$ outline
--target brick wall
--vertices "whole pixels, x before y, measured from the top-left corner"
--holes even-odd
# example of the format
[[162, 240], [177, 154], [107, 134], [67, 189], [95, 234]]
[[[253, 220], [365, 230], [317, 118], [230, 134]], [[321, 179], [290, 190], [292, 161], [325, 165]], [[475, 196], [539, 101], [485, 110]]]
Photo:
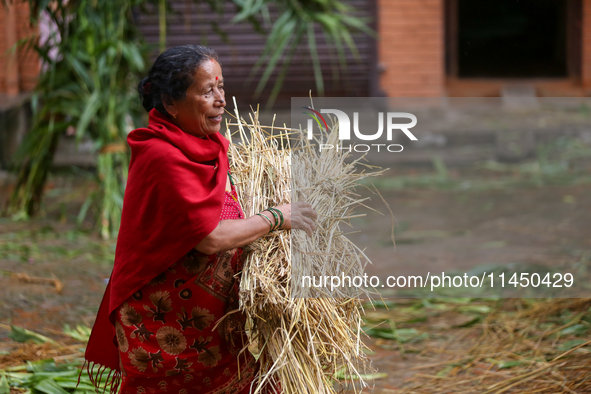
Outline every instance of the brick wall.
[[583, 8], [582, 31], [582, 63], [581, 74], [583, 85], [588, 95], [591, 95], [591, 0], [583, 0]]
[[[33, 49], [28, 50], [20, 50], [18, 61], [19, 65], [20, 87], [21, 91], [30, 91], [35, 87], [40, 69], [40, 62], [39, 57]], [[38, 29], [34, 27], [29, 23], [30, 15], [30, 10], [28, 4], [20, 4], [17, 10], [17, 28], [19, 39], [30, 37], [38, 38]]]
[[25, 2], [13, 2], [17, 4], [11, 4], [6, 8], [0, 5], [0, 94], [4, 94], [12, 96], [16, 95], [21, 92], [31, 91], [34, 87], [40, 70], [39, 58], [32, 48], [28, 50], [20, 47], [16, 54], [8, 50], [18, 41], [32, 36], [37, 34], [37, 30], [29, 25], [29, 5]]
[[379, 41], [378, 42], [378, 60], [383, 70], [380, 76], [380, 87], [389, 97], [417, 97], [422, 96], [437, 97], [445, 94], [444, 39], [444, 0], [377, 0]]
[[[10, 46], [15, 40], [13, 20], [9, 19], [6, 9], [0, 6], [0, 94], [7, 93], [8, 89], [8, 79], [12, 80], [10, 85], [14, 84], [14, 61], [8, 57], [7, 51]], [[11, 94], [14, 94], [15, 86], [11, 86]]]

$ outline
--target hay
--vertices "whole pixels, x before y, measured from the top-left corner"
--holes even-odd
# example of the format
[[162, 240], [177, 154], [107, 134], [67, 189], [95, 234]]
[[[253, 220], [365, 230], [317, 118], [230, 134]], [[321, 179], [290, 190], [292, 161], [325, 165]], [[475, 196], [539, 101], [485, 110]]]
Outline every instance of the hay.
[[[285, 128], [262, 127], [258, 121], [257, 112], [251, 115], [249, 124], [242, 119], [236, 109], [236, 122], [228, 124], [228, 139], [238, 138], [241, 143], [231, 144], [229, 154], [233, 174], [241, 203], [247, 218], [269, 207], [299, 201], [309, 201], [318, 213], [317, 227], [312, 240], [301, 230], [273, 232], [249, 245], [241, 279], [240, 303], [249, 323], [251, 343], [259, 347], [260, 370], [252, 393], [264, 392], [265, 387], [280, 388], [285, 394], [320, 393], [332, 393], [347, 384], [356, 390], [369, 386], [362, 375], [371, 371], [361, 338], [362, 308], [359, 298], [351, 296], [350, 289], [336, 289], [330, 293], [325, 289], [296, 289], [290, 281], [300, 275], [329, 275], [344, 272], [350, 275], [361, 274], [368, 258], [341, 232], [340, 225], [353, 217], [353, 208], [361, 203], [354, 190], [360, 179], [373, 174], [355, 172], [357, 162], [346, 163], [342, 151], [318, 155], [308, 141], [301, 138], [302, 132]], [[324, 138], [337, 139], [336, 131]], [[302, 298], [302, 296], [320, 296], [319, 298]], [[336, 376], [343, 378], [344, 382], [338, 383]], [[230, 133], [230, 127], [236, 127], [234, 134]]]
[[[464, 331], [462, 337], [473, 336], [477, 337], [468, 350], [463, 347], [455, 351], [445, 348], [435, 347], [424, 349], [422, 353], [433, 357], [436, 352], [446, 356], [450, 360], [415, 368], [426, 369], [425, 373], [415, 374], [404, 388], [392, 392], [399, 394], [444, 394], [448, 393], [467, 394], [479, 393], [486, 394], [524, 394], [591, 393], [591, 341], [587, 335], [591, 313], [591, 299], [566, 299], [532, 300], [514, 299], [503, 301], [499, 308], [488, 315], [481, 325], [476, 325]], [[578, 326], [580, 332], [572, 330]], [[571, 312], [563, 315], [566, 310]]]

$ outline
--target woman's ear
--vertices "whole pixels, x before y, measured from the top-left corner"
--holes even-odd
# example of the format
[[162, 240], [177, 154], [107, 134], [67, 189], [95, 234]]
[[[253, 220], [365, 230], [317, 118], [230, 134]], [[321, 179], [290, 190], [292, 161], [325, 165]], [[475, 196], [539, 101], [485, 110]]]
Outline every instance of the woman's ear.
[[162, 103], [167, 113], [171, 116], [176, 119], [177, 113], [178, 115], [178, 110], [168, 95], [162, 95]]

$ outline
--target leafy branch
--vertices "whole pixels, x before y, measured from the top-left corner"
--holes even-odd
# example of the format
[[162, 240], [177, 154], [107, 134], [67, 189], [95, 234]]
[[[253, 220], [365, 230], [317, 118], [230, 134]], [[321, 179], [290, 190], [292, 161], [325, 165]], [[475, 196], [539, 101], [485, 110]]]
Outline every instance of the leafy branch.
[[[340, 0], [290, 0], [286, 1], [270, 0], [232, 0], [240, 10], [232, 22], [238, 22], [246, 20], [252, 21], [256, 19], [258, 15], [268, 13], [268, 7], [272, 5], [279, 9], [280, 15], [273, 23], [267, 39], [263, 53], [255, 65], [249, 77], [250, 81], [264, 66], [264, 70], [254, 93], [258, 98], [276, 69], [280, 67], [278, 75], [267, 104], [268, 108], [274, 103], [280, 90], [296, 49], [302, 44], [306, 43], [312, 62], [316, 86], [319, 95], [324, 95], [324, 81], [317, 49], [318, 40], [316, 30], [321, 30], [327, 43], [336, 50], [338, 57], [340, 70], [346, 71], [347, 67], [345, 53], [347, 47], [355, 57], [359, 59], [359, 53], [350, 32], [359, 31], [375, 37], [375, 32], [367, 26], [368, 20], [354, 16], [356, 9]], [[335, 76], [338, 78], [338, 68]]]

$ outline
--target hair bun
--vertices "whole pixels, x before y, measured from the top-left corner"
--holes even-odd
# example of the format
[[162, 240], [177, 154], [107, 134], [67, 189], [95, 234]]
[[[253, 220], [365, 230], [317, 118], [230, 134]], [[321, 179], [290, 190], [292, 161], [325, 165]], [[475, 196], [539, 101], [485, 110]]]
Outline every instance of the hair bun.
[[143, 95], [151, 94], [152, 93], [152, 89], [151, 84], [150, 82], [146, 82], [143, 86]]
[[138, 85], [138, 92], [142, 101], [142, 105], [146, 111], [150, 111], [154, 107], [154, 103], [152, 91], [153, 91], [151, 83], [149, 77], [144, 77], [146, 78], [142, 79]]

